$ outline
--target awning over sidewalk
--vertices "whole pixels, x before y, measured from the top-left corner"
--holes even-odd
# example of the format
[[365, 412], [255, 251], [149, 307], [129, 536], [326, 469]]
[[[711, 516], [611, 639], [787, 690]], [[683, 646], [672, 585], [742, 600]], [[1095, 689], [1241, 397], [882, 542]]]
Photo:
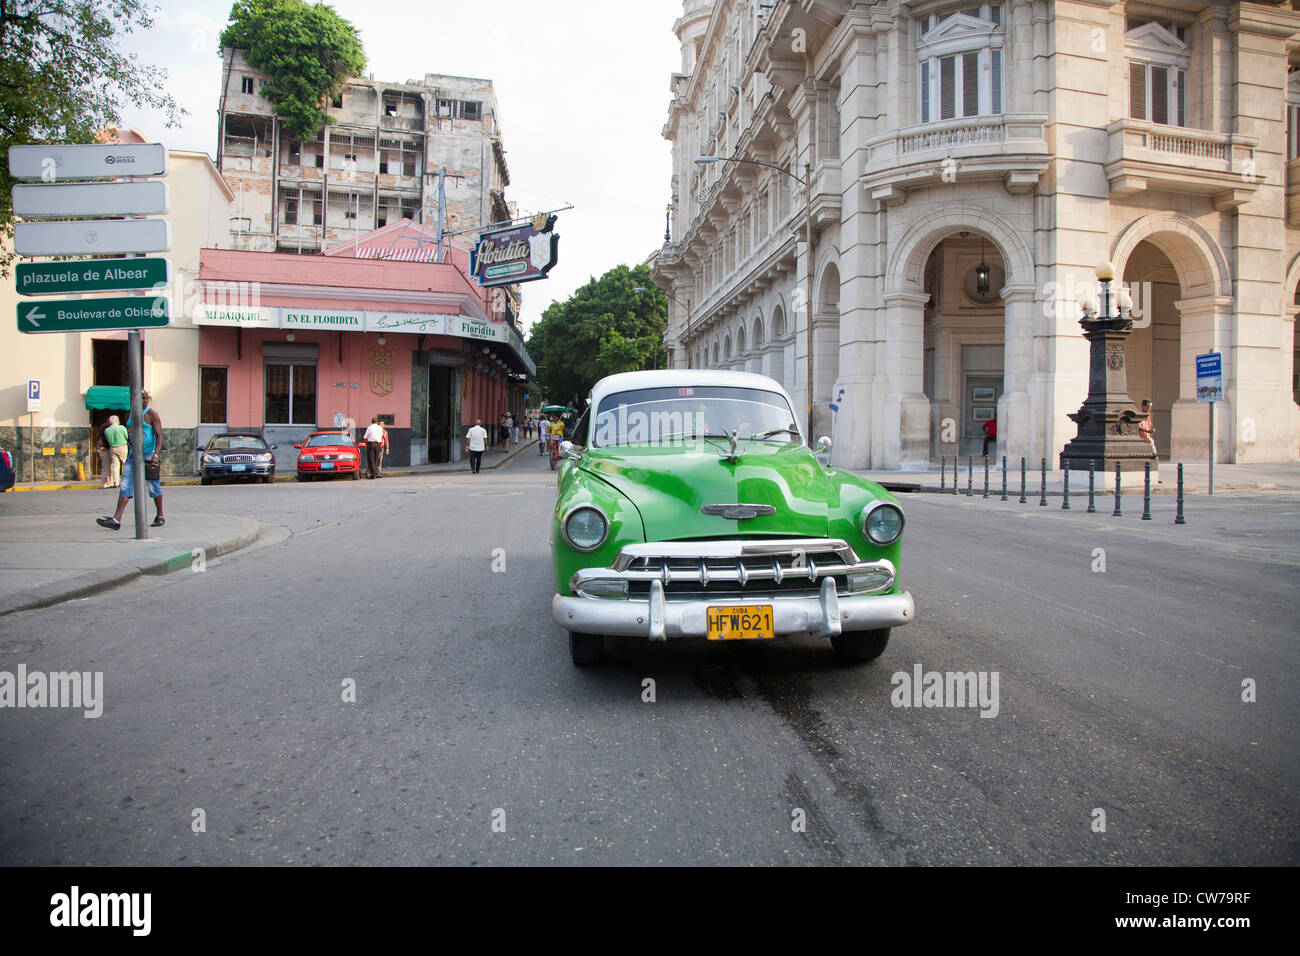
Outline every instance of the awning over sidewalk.
[[86, 394], [85, 401], [85, 409], [127, 409], [131, 407], [129, 386], [90, 386]]

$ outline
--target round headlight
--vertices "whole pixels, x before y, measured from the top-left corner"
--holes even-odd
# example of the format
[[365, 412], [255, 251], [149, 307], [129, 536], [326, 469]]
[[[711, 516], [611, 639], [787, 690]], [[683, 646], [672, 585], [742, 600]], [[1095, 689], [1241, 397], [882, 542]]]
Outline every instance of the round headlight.
[[904, 520], [902, 512], [892, 504], [883, 503], [872, 506], [865, 515], [863, 530], [867, 538], [875, 544], [883, 546], [893, 543], [900, 537], [903, 530]]
[[581, 551], [589, 551], [594, 550], [604, 543], [609, 531], [609, 522], [603, 512], [594, 506], [576, 507], [566, 515], [562, 523], [565, 540], [574, 548]]

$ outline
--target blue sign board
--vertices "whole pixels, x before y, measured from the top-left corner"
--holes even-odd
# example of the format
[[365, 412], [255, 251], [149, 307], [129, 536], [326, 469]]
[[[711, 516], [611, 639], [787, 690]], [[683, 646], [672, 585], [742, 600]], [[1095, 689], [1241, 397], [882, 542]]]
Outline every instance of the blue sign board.
[[1213, 352], [1196, 356], [1196, 397], [1198, 402], [1220, 402], [1224, 400], [1222, 373], [1222, 353]]

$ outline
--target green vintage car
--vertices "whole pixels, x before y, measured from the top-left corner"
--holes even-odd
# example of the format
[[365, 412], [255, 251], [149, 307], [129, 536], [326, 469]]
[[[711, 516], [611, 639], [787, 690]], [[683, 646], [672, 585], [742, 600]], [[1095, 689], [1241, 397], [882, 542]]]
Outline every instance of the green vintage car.
[[574, 664], [591, 664], [601, 659], [606, 634], [648, 639], [763, 640], [786, 634], [828, 638], [840, 659], [865, 662], [881, 655], [893, 628], [912, 621], [914, 602], [897, 581], [904, 517], [895, 500], [877, 484], [822, 464], [805, 442], [788, 395], [776, 381], [760, 375], [728, 371], [670, 370], [618, 374], [598, 381], [563, 453], [551, 540], [556, 592], [551, 605], [555, 622], [568, 631]]

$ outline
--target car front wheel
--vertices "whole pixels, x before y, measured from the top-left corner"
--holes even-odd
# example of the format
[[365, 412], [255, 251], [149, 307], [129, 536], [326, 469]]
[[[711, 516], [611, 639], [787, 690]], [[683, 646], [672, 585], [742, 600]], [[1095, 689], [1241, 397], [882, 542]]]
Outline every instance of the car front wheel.
[[569, 632], [570, 650], [572, 661], [575, 665], [582, 666], [598, 663], [603, 656], [604, 642], [603, 635]]
[[307, 482], [312, 480], [312, 476], [303, 473], [299, 473], [297, 476], [298, 481]]
[[212, 484], [212, 477], [202, 476], [200, 480], [202, 486], [208, 486]]
[[849, 662], [867, 662], [877, 659], [885, 650], [890, 636], [890, 629], [887, 628], [869, 631], [854, 631], [842, 633], [831, 638], [834, 651], [839, 660]]

